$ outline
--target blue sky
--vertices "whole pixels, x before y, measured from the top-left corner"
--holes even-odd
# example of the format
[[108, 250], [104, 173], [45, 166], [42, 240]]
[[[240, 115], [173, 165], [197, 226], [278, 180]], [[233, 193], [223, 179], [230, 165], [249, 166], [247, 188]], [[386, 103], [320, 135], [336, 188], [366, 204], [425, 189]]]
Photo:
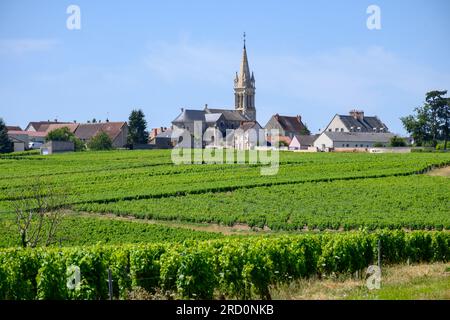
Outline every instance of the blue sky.
[[[234, 1], [98, 1], [41, 1], [1, 0], [0, 5], [0, 115], [8, 124], [25, 126], [29, 121], [54, 119], [83, 122], [90, 119], [126, 120], [132, 108], [143, 108], [150, 127], [168, 126], [182, 108], [202, 108], [206, 104], [213, 107], [234, 107], [233, 80], [242, 56], [242, 32], [246, 32], [250, 68], [255, 72], [257, 119], [264, 126], [272, 114], [300, 115], [314, 133], [323, 128], [335, 113], [345, 114], [352, 108], [363, 109], [367, 115], [378, 115], [394, 132], [403, 133], [399, 117], [411, 113], [414, 107], [422, 104], [426, 92], [433, 89], [450, 89], [450, 0], [348, 1]], [[370, 30], [366, 28], [367, 8], [372, 3], [381, 8], [381, 30]], [[81, 8], [81, 30], [66, 29], [67, 8], [72, 3]]]

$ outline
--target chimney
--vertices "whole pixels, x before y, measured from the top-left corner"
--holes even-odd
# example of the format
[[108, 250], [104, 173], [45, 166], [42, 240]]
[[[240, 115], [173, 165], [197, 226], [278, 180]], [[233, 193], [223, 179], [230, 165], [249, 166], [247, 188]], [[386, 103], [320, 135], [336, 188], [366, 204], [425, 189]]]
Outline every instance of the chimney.
[[301, 123], [301, 116], [299, 115], [297, 115], [297, 118], [300, 123]]
[[360, 110], [359, 110], [354, 109], [349, 112], [350, 116], [351, 116], [355, 119], [357, 120], [361, 120], [361, 122], [364, 118], [364, 111]]
[[182, 112], [184, 112], [184, 108], [182, 106], [181, 111]]

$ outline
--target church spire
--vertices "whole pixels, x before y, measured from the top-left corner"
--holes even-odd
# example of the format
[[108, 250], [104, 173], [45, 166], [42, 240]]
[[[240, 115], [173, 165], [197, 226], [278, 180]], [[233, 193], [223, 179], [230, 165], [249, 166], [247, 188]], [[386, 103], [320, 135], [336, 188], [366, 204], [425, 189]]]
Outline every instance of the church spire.
[[244, 31], [243, 38], [244, 43], [241, 63], [239, 72], [240, 73], [236, 74], [234, 89], [235, 89], [235, 109], [240, 111], [247, 119], [252, 120], [256, 120], [256, 113], [254, 100], [255, 92], [255, 81], [253, 73], [250, 73], [250, 70], [248, 62], [246, 47], [246, 35]]
[[246, 48], [246, 35], [244, 31], [243, 40], [244, 42], [242, 59], [238, 79], [238, 83], [236, 84], [240, 87], [245, 87], [252, 84], [250, 82], [251, 80], [250, 70], [249, 68], [247, 55]]

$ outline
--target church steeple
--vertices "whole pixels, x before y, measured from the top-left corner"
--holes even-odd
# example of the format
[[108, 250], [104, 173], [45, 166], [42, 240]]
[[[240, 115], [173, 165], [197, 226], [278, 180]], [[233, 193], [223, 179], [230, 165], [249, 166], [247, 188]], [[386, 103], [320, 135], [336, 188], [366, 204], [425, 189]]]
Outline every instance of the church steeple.
[[236, 73], [236, 77], [234, 82], [235, 98], [235, 109], [240, 111], [244, 116], [250, 120], [254, 121], [256, 120], [255, 99], [255, 79], [252, 71], [251, 75], [247, 57], [245, 33], [244, 34], [244, 42], [242, 60], [241, 62], [239, 74]]

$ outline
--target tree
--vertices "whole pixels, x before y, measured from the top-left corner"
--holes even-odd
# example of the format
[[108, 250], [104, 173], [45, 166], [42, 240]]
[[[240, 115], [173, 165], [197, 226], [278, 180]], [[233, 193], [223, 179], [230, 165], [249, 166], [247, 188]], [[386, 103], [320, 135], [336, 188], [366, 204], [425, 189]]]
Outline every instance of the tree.
[[56, 236], [64, 216], [64, 209], [67, 197], [65, 191], [55, 190], [51, 183], [44, 183], [41, 178], [38, 178], [30, 185], [21, 190], [13, 204], [15, 214], [15, 218], [20, 238], [20, 242], [23, 247], [35, 247], [41, 244], [45, 246], [51, 245], [57, 241]]
[[442, 96], [447, 95], [447, 91], [439, 91], [435, 90], [427, 93], [425, 99], [424, 106], [413, 109], [417, 114], [401, 118], [404, 127], [413, 137], [417, 145], [422, 145], [428, 142], [435, 147], [437, 144], [439, 139], [444, 139], [444, 148], [446, 148], [450, 132], [450, 99]]
[[101, 131], [91, 139], [88, 143], [88, 148], [92, 150], [109, 150], [113, 149], [112, 141], [108, 134], [102, 131]]
[[9, 138], [7, 134], [7, 131], [5, 123], [4, 123], [2, 118], [0, 118], [0, 153], [7, 153], [12, 152], [14, 151], [14, 147], [13, 143]]
[[129, 129], [127, 142], [130, 146], [134, 144], [147, 144], [148, 140], [148, 132], [146, 131], [147, 123], [145, 119], [145, 115], [141, 109], [137, 110], [133, 110], [129, 117], [128, 125]]
[[307, 126], [307, 124], [305, 123], [303, 128], [301, 129], [300, 134], [301, 135], [310, 135], [311, 133]]
[[373, 147], [378, 148], [385, 147], [385, 145], [383, 143], [379, 142], [375, 142], [373, 145]]
[[84, 143], [80, 139], [76, 137], [74, 133], [72, 133], [68, 127], [60, 127], [62, 128], [55, 129], [49, 132], [46, 137], [46, 141], [70, 141], [74, 143], [74, 147], [75, 151], [81, 151], [85, 149], [86, 147]]
[[395, 136], [390, 139], [389, 147], [405, 147], [406, 145], [406, 144], [405, 140], [400, 137], [396, 136]]

